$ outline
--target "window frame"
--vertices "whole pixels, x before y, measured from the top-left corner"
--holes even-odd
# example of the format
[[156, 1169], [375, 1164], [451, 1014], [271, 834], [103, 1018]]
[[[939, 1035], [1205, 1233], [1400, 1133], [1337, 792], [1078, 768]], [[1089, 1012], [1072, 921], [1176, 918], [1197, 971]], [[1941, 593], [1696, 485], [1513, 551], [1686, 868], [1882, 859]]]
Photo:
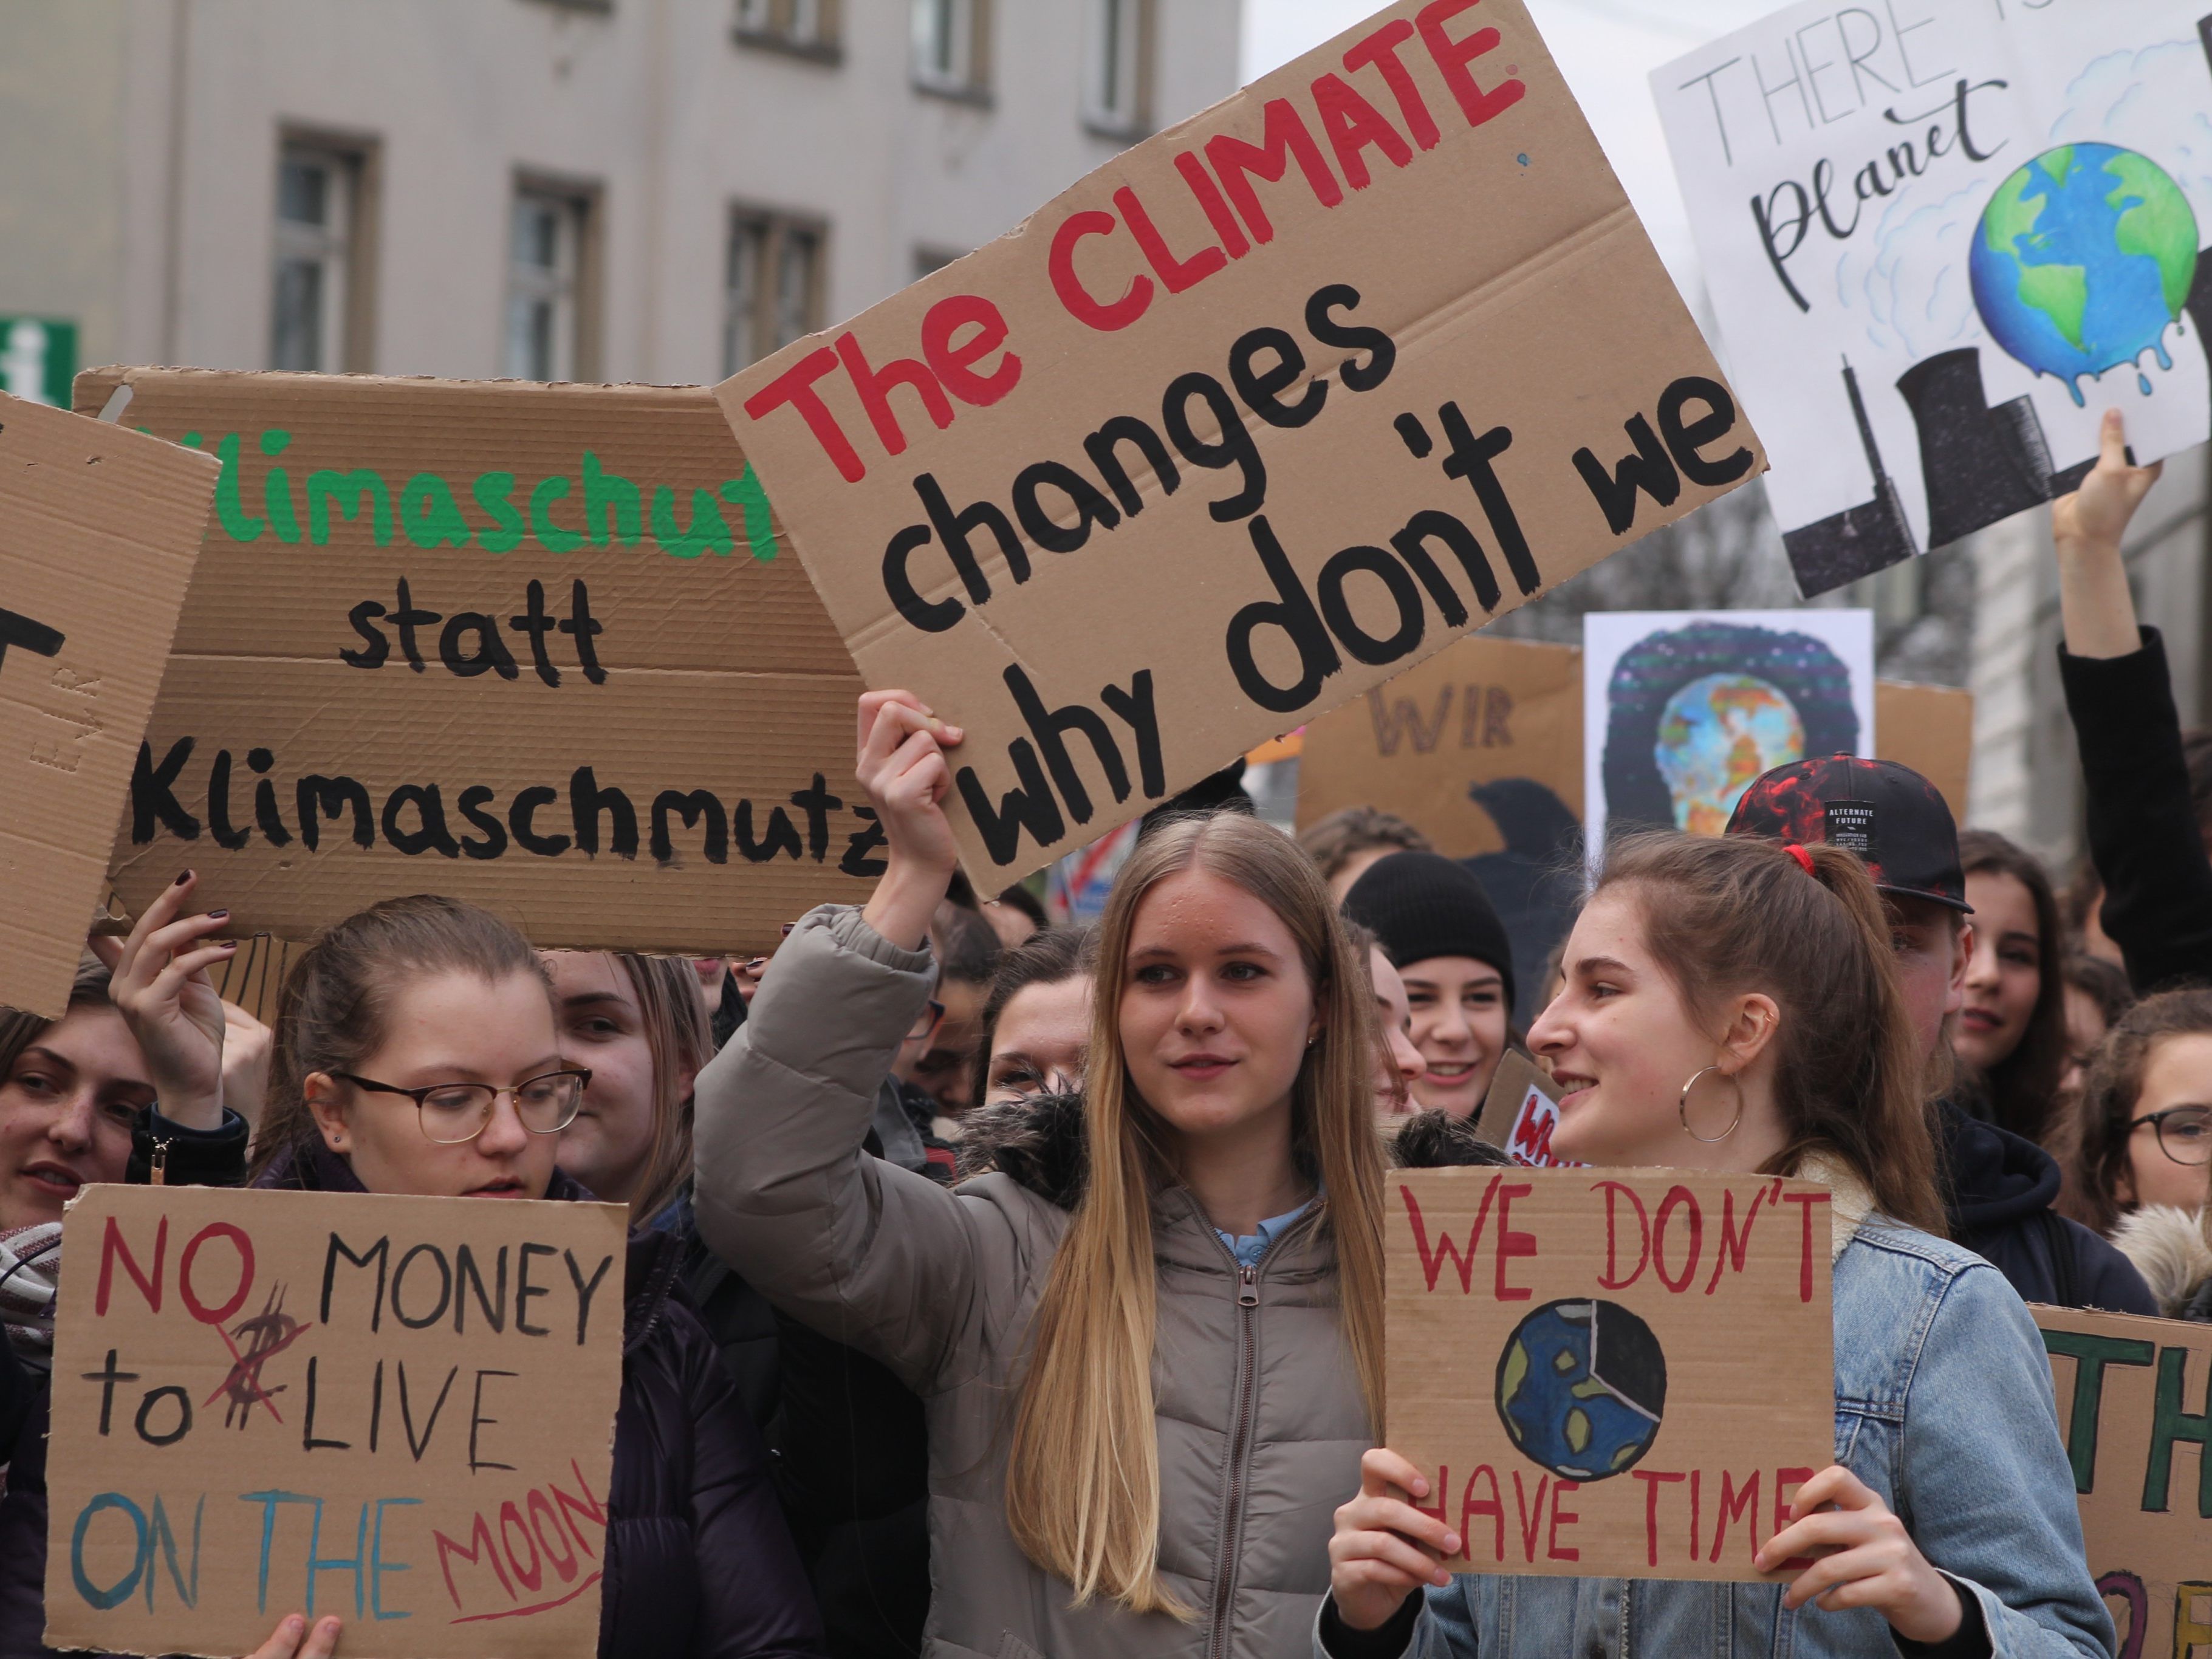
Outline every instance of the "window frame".
[[[830, 222], [821, 216], [740, 201], [730, 204], [726, 218], [722, 285], [723, 360], [725, 377], [773, 355], [792, 341], [824, 328], [831, 237]], [[779, 308], [787, 296], [779, 278], [789, 243], [793, 237], [808, 238], [812, 247], [799, 328], [786, 338], [779, 338]], [[760, 233], [757, 287], [746, 301], [750, 314], [742, 319], [745, 337], [742, 356], [735, 345], [738, 326], [737, 251], [740, 235], [749, 228]]]
[[[1085, 0], [1081, 109], [1083, 126], [1091, 134], [1127, 142], [1147, 136], [1153, 131], [1152, 109], [1158, 31], [1157, 0]], [[1108, 101], [1106, 82], [1109, 70], [1125, 94], [1118, 106]], [[1122, 21], [1118, 40], [1109, 43], [1109, 23], [1118, 15]]]
[[732, 40], [741, 46], [763, 49], [819, 64], [834, 64], [842, 61], [843, 0], [734, 0]]
[[[988, 106], [994, 101], [991, 88], [993, 21], [993, 0], [909, 0], [909, 70], [911, 83], [918, 92], [957, 101]], [[929, 64], [927, 49], [934, 35], [926, 32], [927, 15], [941, 8], [948, 13], [953, 62], [942, 70]]]
[[[601, 355], [601, 188], [596, 182], [520, 169], [509, 183], [501, 314], [501, 374], [503, 378], [592, 383], [604, 379]], [[556, 332], [548, 374], [541, 378], [521, 372], [514, 354], [515, 306], [528, 287], [518, 244], [521, 209], [530, 200], [553, 206], [567, 232], [568, 270], [562, 271], [556, 258], [553, 282]]]
[[[291, 260], [316, 256], [336, 277], [336, 295], [325, 295], [316, 368], [297, 372], [365, 373], [374, 370], [378, 228], [381, 178], [381, 143], [374, 136], [283, 123], [277, 128], [271, 207], [265, 361], [277, 367], [281, 270]], [[337, 223], [318, 234], [282, 215], [284, 168], [295, 160], [324, 164], [338, 184]]]

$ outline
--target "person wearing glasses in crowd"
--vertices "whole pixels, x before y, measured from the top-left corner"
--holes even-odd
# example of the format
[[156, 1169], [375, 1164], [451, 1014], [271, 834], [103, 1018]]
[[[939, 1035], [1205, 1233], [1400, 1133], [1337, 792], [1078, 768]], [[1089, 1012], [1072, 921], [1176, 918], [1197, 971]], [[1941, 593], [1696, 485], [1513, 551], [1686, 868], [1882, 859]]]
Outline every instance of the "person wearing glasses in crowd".
[[[383, 902], [332, 927], [296, 962], [283, 991], [270, 1101], [255, 1157], [256, 1187], [495, 1200], [588, 1200], [592, 1194], [556, 1164], [562, 1132], [575, 1121], [592, 1073], [563, 1058], [551, 981], [538, 952], [505, 921], [459, 901], [426, 896]], [[768, 1455], [706, 1329], [675, 1287], [683, 1252], [668, 1232], [634, 1231], [627, 1265], [623, 1385], [616, 1422], [599, 1650], [602, 1656], [817, 1655], [822, 1650], [818, 1614], [773, 1492]], [[312, 1639], [337, 1633], [325, 1620]]]
[[2082, 1203], [2089, 1223], [2106, 1231], [2141, 1272], [2166, 1316], [2212, 1322], [2212, 1242], [2205, 1232], [2208, 1194], [2212, 1192], [2212, 989], [2193, 988], [2161, 993], [2133, 1005], [2117, 1021], [2090, 1061], [2081, 1108], [2083, 1138], [2079, 1161]]

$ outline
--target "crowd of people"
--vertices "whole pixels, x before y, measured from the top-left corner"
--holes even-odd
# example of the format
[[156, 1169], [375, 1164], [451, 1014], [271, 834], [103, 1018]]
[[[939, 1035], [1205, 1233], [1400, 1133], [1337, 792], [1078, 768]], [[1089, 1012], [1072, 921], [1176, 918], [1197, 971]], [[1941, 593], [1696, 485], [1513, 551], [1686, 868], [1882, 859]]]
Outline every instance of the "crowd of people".
[[[239, 949], [187, 871], [118, 938], [96, 934], [62, 1018], [0, 1011], [0, 1656], [43, 1653], [47, 1409], [64, 1206], [88, 1182], [139, 1182], [626, 1203], [632, 1224], [599, 1649], [603, 1656], [1523, 1655], [1735, 1652], [1966, 1656], [2109, 1653], [2115, 1631], [2088, 1570], [2046, 1359], [2026, 1302], [2212, 1320], [2206, 1205], [2212, 1106], [2212, 744], [2180, 730], [2156, 630], [2136, 626], [2118, 542], [2155, 471], [2129, 466], [2113, 416], [2099, 467], [2054, 510], [2065, 630], [2061, 666], [2088, 778], [2088, 864], [2065, 887], [2003, 836], [1958, 826], [1936, 789], [1901, 766], [1835, 756], [1784, 766], [1746, 789], [1724, 836], [1636, 833], [1615, 838], [1551, 960], [1522, 961], [1480, 878], [1401, 820], [1362, 807], [1289, 837], [1233, 809], [1156, 814], [1091, 930], [1054, 927], [1025, 890], [980, 901], [960, 874], [945, 804], [960, 733], [903, 691], [860, 699], [856, 771], [885, 833], [888, 866], [867, 902], [795, 917], [773, 954], [737, 962], [539, 950], [495, 915], [430, 895], [378, 903], [326, 930], [294, 963], [270, 1033], [218, 998], [208, 975]], [[1507, 1051], [1530, 1056], [1561, 1097], [1552, 1153], [1578, 1163], [1801, 1176], [1832, 1188], [1837, 1462], [1799, 1489], [1760, 1563], [1813, 1559], [1785, 1583], [1718, 1583], [1450, 1574], [1460, 1541], [1415, 1468], [1380, 1440], [1385, 1168], [1505, 1162], [1474, 1127]], [[323, 1659], [344, 1642], [341, 1620], [281, 1620], [256, 1659]]]

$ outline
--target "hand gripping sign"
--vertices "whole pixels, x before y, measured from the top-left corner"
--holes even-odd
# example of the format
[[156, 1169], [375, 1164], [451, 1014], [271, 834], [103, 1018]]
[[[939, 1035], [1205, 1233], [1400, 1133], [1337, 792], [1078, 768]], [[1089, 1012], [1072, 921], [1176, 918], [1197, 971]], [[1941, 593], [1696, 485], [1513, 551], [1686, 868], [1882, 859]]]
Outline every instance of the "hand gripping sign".
[[52, 1377], [46, 1641], [52, 1646], [148, 1654], [251, 1652], [289, 1612], [344, 1619], [347, 1650], [415, 1659], [589, 1654], [597, 1642], [614, 1419], [621, 1378], [626, 1211], [613, 1205], [95, 1185], [68, 1211]]
[[716, 394], [867, 684], [910, 688], [965, 732], [951, 806], [970, 873], [994, 890], [1151, 808], [1266, 738], [1292, 728], [1757, 472], [1762, 453], [1518, 0], [1402, 0], [1333, 42], [1106, 165], [988, 248], [931, 276], [830, 334], [807, 337], [719, 386]]
[[1386, 1179], [1386, 1443], [1431, 1474], [1432, 1501], [1465, 1543], [1453, 1571], [1717, 1580], [1758, 1580], [1755, 1551], [1785, 1524], [1795, 1489], [1834, 1461], [1830, 1191], [1814, 1182], [1669, 1170], [1486, 1168], [1390, 1171]]

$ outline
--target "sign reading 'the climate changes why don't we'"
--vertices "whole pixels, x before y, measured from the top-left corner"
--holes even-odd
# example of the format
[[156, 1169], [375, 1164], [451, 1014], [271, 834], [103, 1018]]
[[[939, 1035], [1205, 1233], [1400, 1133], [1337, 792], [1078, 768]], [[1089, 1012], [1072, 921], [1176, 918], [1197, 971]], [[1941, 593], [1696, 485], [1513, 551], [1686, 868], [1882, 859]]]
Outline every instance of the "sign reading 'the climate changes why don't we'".
[[765, 494], [704, 388], [538, 385], [145, 369], [98, 369], [79, 376], [77, 407], [210, 455], [222, 465], [212, 515], [117, 836], [112, 880], [134, 909], [188, 866], [239, 929], [298, 939], [379, 898], [435, 890], [497, 908], [544, 945], [723, 951], [773, 947], [781, 924], [825, 899], [859, 897], [881, 866], [881, 836], [851, 774], [854, 669], [802, 568], [782, 548]]
[[343, 1618], [346, 1650], [417, 1659], [588, 1654], [596, 1644], [623, 1335], [626, 1212], [620, 1206], [96, 1185], [67, 1213], [52, 1398], [46, 1642], [55, 1647], [151, 1654], [252, 1652], [288, 1613]]
[[969, 870], [994, 888], [1131, 818], [1271, 736], [1294, 727], [1756, 473], [1761, 452], [1519, 0], [1401, 0], [1350, 32], [1100, 168], [1008, 234], [833, 331], [799, 341], [716, 389], [866, 683], [909, 688], [964, 730], [951, 804]]
[[1796, 1488], [1834, 1461], [1830, 1192], [1806, 1181], [1661, 1170], [1471, 1168], [1389, 1171], [1386, 1183], [1387, 1443], [1431, 1477], [1433, 1509], [1464, 1540], [1453, 1571], [1727, 1581], [1765, 1578], [1752, 1564], [1758, 1547], [1784, 1525]]

